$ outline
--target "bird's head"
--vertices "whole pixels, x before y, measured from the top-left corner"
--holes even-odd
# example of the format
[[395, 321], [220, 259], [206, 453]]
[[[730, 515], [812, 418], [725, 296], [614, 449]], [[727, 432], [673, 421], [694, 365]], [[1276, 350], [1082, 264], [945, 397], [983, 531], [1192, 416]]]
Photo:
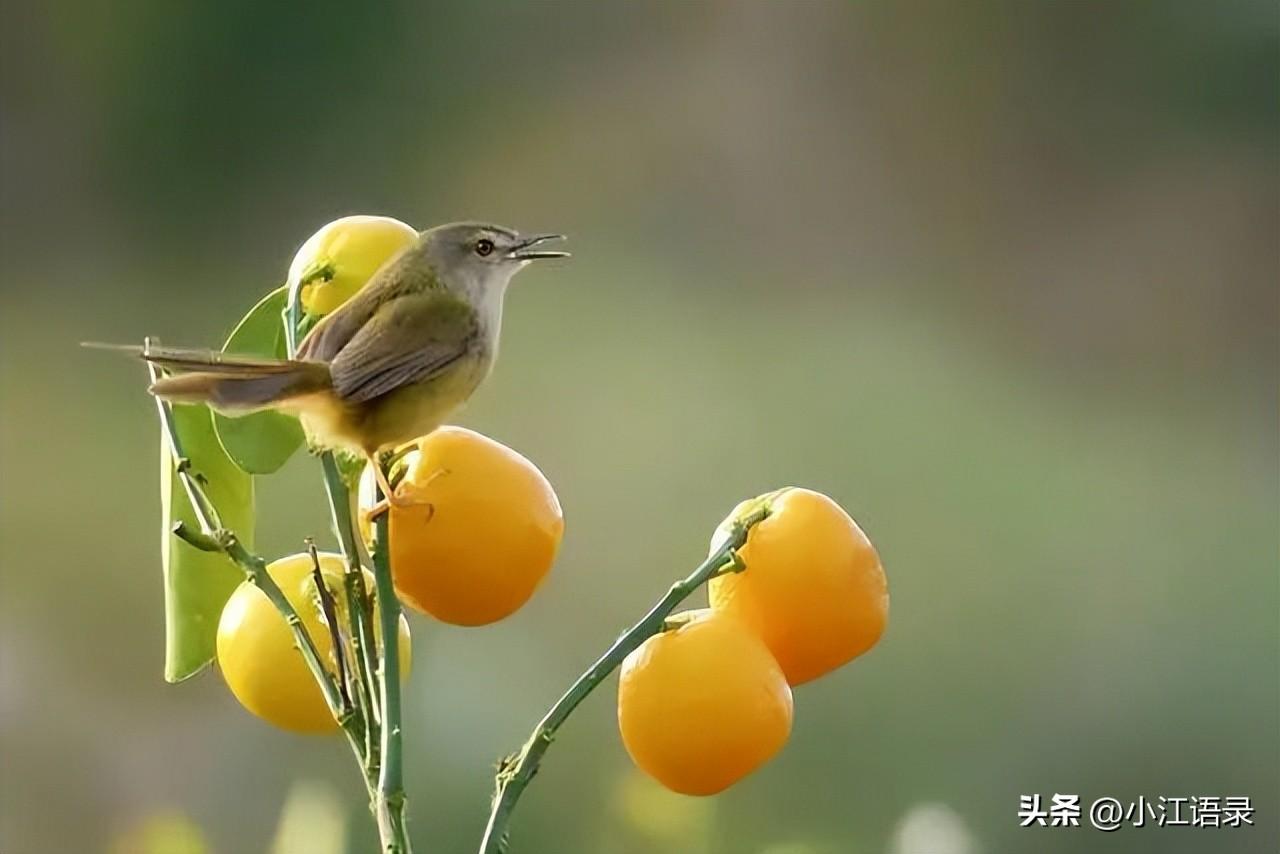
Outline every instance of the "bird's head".
[[464, 291], [478, 300], [493, 294], [501, 295], [511, 278], [531, 261], [542, 259], [568, 257], [568, 252], [538, 248], [548, 241], [563, 239], [563, 235], [553, 234], [523, 235], [511, 229], [497, 225], [478, 223], [453, 223], [432, 228], [421, 233], [420, 245], [436, 274], [448, 288]]

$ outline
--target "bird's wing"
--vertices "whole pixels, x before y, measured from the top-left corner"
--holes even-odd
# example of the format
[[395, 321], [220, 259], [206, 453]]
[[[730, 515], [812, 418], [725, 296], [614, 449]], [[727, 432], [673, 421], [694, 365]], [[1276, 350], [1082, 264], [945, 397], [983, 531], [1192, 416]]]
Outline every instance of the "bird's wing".
[[465, 302], [442, 289], [403, 295], [384, 302], [339, 351], [330, 364], [334, 388], [340, 398], [348, 402], [364, 402], [406, 385], [429, 380], [443, 372], [468, 353], [480, 336], [477, 313]]
[[431, 267], [422, 265], [416, 255], [402, 253], [380, 268], [362, 288], [330, 314], [324, 317], [305, 337], [299, 345], [296, 357], [301, 360], [331, 362], [349, 344], [386, 302], [433, 290], [444, 290]]
[[377, 297], [378, 293], [370, 287], [372, 281], [333, 312], [322, 319], [306, 336], [297, 348], [297, 359], [328, 362], [336, 358], [339, 352], [352, 341], [354, 337], [376, 312], [381, 304]]

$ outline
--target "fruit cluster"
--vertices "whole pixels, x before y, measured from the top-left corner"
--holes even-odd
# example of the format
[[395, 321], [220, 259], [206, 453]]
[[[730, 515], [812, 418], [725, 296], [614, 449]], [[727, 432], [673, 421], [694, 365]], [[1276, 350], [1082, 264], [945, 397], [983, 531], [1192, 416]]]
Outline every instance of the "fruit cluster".
[[789, 738], [794, 713], [791, 688], [822, 676], [873, 647], [887, 622], [888, 596], [885, 576], [875, 549], [853, 519], [829, 497], [806, 489], [790, 488], [741, 503], [712, 537], [712, 552], [718, 549], [734, 523], [762, 504], [768, 515], [749, 530], [746, 544], [737, 551], [743, 567], [717, 575], [708, 584], [710, 608], [676, 615], [667, 620], [668, 629], [650, 638], [624, 660], [619, 683], [618, 720], [624, 745], [637, 766], [667, 787], [682, 794], [709, 795], [725, 789], [772, 758]]
[[[885, 576], [875, 549], [853, 519], [829, 497], [806, 489], [788, 487], [741, 503], [713, 534], [710, 553], [714, 556], [749, 515], [754, 519], [733, 563], [708, 582], [709, 608], [674, 615], [623, 660], [618, 689], [618, 720], [623, 743], [637, 766], [675, 792], [704, 796], [723, 790], [765, 763], [785, 745], [793, 723], [793, 687], [823, 676], [873, 647], [885, 628], [889, 603]], [[446, 426], [399, 450], [389, 472], [396, 499], [388, 508], [388, 546], [394, 590], [404, 605], [449, 624], [478, 627], [510, 616], [529, 600], [552, 566], [563, 532], [563, 513], [551, 484], [529, 460], [507, 447], [470, 430]], [[248, 710], [283, 729], [325, 733], [338, 727], [281, 614], [260, 589], [244, 581], [227, 602], [217, 628], [217, 658], [230, 690]], [[312, 322], [352, 296], [382, 264], [415, 237], [413, 228], [386, 217], [347, 217], [326, 225], [302, 246], [290, 268], [288, 287]], [[333, 640], [343, 643], [347, 623], [342, 557], [319, 554], [319, 573], [309, 553], [272, 562], [267, 570], [299, 615], [324, 664], [335, 677], [339, 668]], [[375, 477], [366, 469], [358, 495], [362, 522], [375, 510]], [[409, 629], [402, 616], [399, 629], [403, 677], [408, 671]], [[295, 435], [267, 465], [247, 471], [272, 471], [300, 441]], [[316, 577], [322, 581], [334, 606], [327, 621]], [[273, 302], [262, 311], [269, 325], [280, 310]], [[235, 435], [227, 426], [220, 441], [236, 448]], [[367, 544], [372, 534], [365, 523], [360, 530]]]
[[[446, 426], [417, 441], [397, 462], [394, 481], [399, 503], [389, 508], [389, 545], [394, 585], [400, 602], [422, 613], [454, 625], [477, 626], [497, 621], [515, 612], [531, 597], [553, 563], [563, 531], [563, 514], [551, 485], [535, 466], [512, 449], [472, 431]], [[217, 648], [219, 665], [231, 691], [246, 709], [281, 728], [300, 732], [330, 732], [337, 726], [283, 619], [261, 590], [246, 580], [231, 596], [220, 619]], [[336, 676], [337, 663], [308, 554], [298, 554], [273, 562], [267, 569], [299, 614], [330, 672]], [[336, 607], [339, 627], [347, 625], [342, 587], [343, 561], [339, 555], [321, 554], [321, 575]], [[372, 472], [366, 472], [360, 500], [366, 513], [373, 508]], [[408, 663], [409, 629], [402, 615], [400, 627], [401, 660]], [[366, 573], [366, 589], [373, 590], [372, 578]]]

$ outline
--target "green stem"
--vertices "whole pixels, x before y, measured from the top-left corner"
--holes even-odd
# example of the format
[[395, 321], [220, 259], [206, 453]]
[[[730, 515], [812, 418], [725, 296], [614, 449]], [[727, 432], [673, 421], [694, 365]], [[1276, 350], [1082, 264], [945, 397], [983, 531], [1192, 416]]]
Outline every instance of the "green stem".
[[401, 609], [393, 584], [388, 546], [388, 512], [383, 512], [376, 519], [373, 558], [375, 585], [382, 640], [382, 668], [380, 673], [381, 703], [381, 766], [379, 771], [375, 811], [385, 854], [410, 854], [411, 848], [405, 821], [405, 797], [402, 772], [402, 729], [400, 699], [399, 625]]
[[336, 603], [324, 577], [317, 549], [313, 541], [309, 537], [306, 541], [307, 550], [312, 562], [312, 577], [325, 623], [329, 633], [337, 670], [336, 679], [340, 695], [341, 705], [344, 715], [354, 714], [351, 692], [352, 682], [350, 668], [347, 661], [348, 655], [339, 624]]
[[377, 668], [376, 647], [372, 625], [372, 610], [363, 572], [352, 517], [350, 495], [332, 453], [328, 451], [322, 455], [321, 460], [332, 520], [345, 561], [344, 588], [352, 646], [357, 698], [368, 724], [366, 731], [365, 770], [371, 781], [375, 779], [379, 762], [377, 750], [377, 725], [380, 720], [379, 695], [376, 679]]
[[301, 289], [299, 285], [295, 291], [286, 295], [286, 306], [282, 313], [282, 321], [285, 333], [287, 355], [291, 360], [295, 356], [298, 344], [297, 333], [302, 321], [301, 308], [299, 297]]
[[768, 515], [767, 505], [762, 504], [736, 521], [722, 544], [687, 577], [675, 583], [644, 617], [619, 638], [577, 679], [544, 716], [520, 750], [500, 762], [489, 819], [480, 848], [480, 854], [500, 854], [508, 850], [508, 824], [519, 799], [536, 772], [544, 755], [554, 740], [559, 729], [581, 702], [611, 674], [629, 654], [649, 638], [663, 630], [666, 619], [677, 606], [699, 587], [712, 578], [727, 571], [740, 571], [745, 568], [736, 552], [746, 541], [749, 529]]

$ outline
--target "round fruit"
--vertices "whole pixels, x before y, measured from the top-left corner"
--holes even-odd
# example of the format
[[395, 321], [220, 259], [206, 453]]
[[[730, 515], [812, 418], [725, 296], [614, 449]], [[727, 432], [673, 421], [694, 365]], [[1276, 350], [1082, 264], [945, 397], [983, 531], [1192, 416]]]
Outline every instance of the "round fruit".
[[[238, 701], [251, 712], [277, 726], [291, 731], [317, 733], [332, 731], [338, 727], [286, 623], [263, 592], [246, 580], [235, 590], [222, 611], [217, 634], [217, 659], [225, 681]], [[270, 564], [267, 570], [299, 615], [329, 672], [337, 673], [330, 632], [320, 608], [308, 553], [283, 558]], [[345, 601], [342, 591], [344, 564], [340, 555], [321, 553], [320, 558], [322, 576], [335, 601], [343, 629], [347, 624]], [[408, 625], [401, 615], [399, 638], [402, 678], [407, 677], [410, 665], [410, 639]], [[373, 591], [373, 576], [365, 570], [366, 588]]]
[[417, 232], [410, 226], [393, 218], [378, 216], [355, 215], [341, 218], [327, 224], [310, 237], [297, 252], [290, 266], [288, 277], [290, 293], [301, 287], [300, 302], [308, 315], [318, 316], [330, 313], [357, 292], [382, 265], [417, 239]]
[[670, 622], [684, 619], [680, 625], [649, 638], [623, 661], [619, 680], [618, 717], [622, 741], [636, 765], [669, 789], [687, 795], [710, 795], [725, 789], [771, 759], [789, 738], [793, 712], [791, 692], [783, 673], [763, 642], [733, 617], [707, 609], [679, 615]]
[[879, 640], [887, 621], [889, 602], [886, 579], [877, 553], [865, 534], [845, 511], [829, 497], [807, 489], [791, 488], [742, 503], [718, 529], [712, 541], [712, 552], [724, 541], [729, 526], [744, 510], [763, 501], [769, 509], [769, 515], [750, 529], [745, 545], [739, 551], [747, 569], [715, 577], [708, 585], [711, 608], [736, 616], [763, 639], [794, 686], [815, 679], [870, 649]]
[[[512, 614], [530, 598], [552, 565], [564, 530], [563, 514], [554, 489], [535, 465], [514, 450], [473, 431], [457, 427], [443, 427], [417, 440], [417, 447], [403, 457], [404, 475], [394, 487], [402, 505], [390, 509], [389, 534], [391, 565], [397, 593], [405, 604], [448, 623], [466, 626], [486, 625]], [[372, 507], [373, 472], [367, 468], [360, 492], [363, 508]]]

